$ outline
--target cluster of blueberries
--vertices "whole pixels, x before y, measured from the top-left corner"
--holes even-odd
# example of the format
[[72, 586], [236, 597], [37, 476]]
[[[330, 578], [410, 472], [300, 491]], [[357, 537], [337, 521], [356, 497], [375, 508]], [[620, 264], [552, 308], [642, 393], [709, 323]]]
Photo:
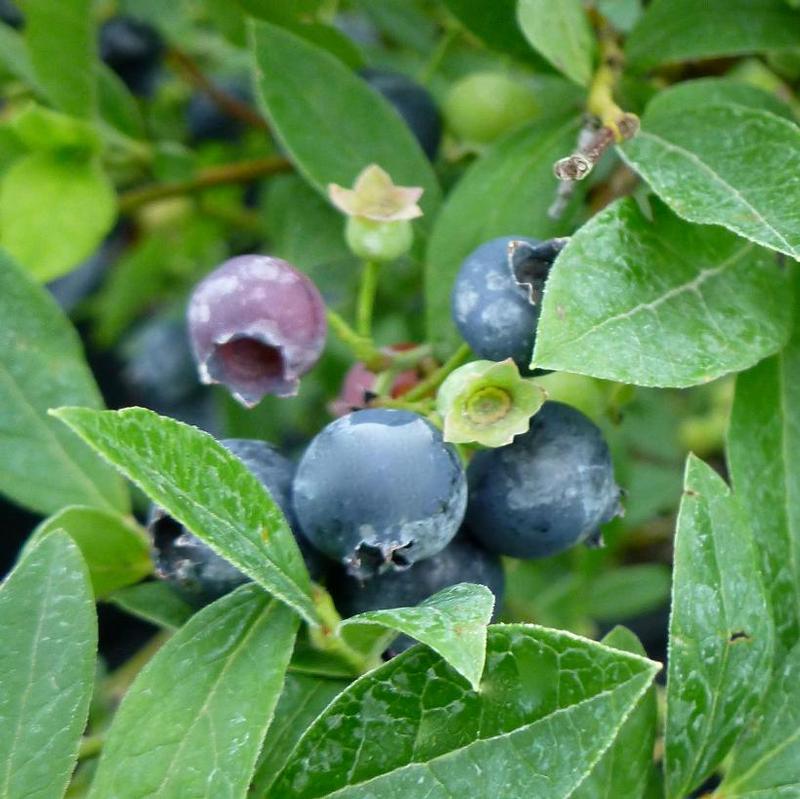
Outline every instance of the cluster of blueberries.
[[[350, 410], [326, 426], [308, 445], [297, 466], [264, 441], [232, 439], [221, 442], [256, 475], [287, 517], [313, 578], [325, 581], [341, 613], [348, 615], [372, 609], [415, 605], [445, 587], [461, 582], [482, 583], [494, 592], [498, 609], [504, 592], [500, 556], [539, 558], [556, 554], [580, 542], [597, 542], [601, 525], [620, 512], [620, 492], [615, 482], [609, 450], [598, 427], [573, 407], [548, 401], [531, 420], [529, 430], [504, 447], [476, 451], [465, 470], [460, 454], [428, 419], [408, 410], [368, 406], [372, 396], [365, 385], [360, 396], [350, 396]], [[312, 367], [323, 349], [326, 331], [324, 303], [312, 281], [281, 259], [252, 255], [229, 259], [196, 286], [188, 307], [188, 323], [194, 356], [203, 382], [224, 384], [244, 405], [255, 405], [266, 393], [289, 397], [296, 393], [300, 376]], [[527, 370], [547, 268], [564, 242], [502, 237], [482, 245], [464, 261], [452, 294], [454, 320], [477, 356], [494, 360], [512, 359]], [[195, 602], [207, 602], [233, 589], [247, 578], [156, 507], [149, 522], [159, 574]]]

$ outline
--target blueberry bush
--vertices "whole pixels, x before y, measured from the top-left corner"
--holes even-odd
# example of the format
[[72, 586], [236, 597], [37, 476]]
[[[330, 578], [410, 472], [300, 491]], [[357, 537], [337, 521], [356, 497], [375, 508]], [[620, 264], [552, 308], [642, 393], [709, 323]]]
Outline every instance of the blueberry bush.
[[0, 799], [407, 799], [595, 799], [778, 799], [800, 796], [800, 331], [794, 307], [800, 250], [800, 2], [784, 0], [0, 0], [0, 556]]

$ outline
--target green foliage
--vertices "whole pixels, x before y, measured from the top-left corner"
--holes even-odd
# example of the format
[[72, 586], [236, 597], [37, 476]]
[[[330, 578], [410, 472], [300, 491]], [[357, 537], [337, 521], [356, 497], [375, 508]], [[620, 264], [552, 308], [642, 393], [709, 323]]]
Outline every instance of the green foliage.
[[0, 681], [4, 689], [0, 692], [0, 789], [4, 797], [35, 797], [39, 799], [56, 799], [63, 795], [75, 763], [80, 737], [86, 721], [93, 684], [97, 629], [88, 574], [78, 549], [63, 532], [54, 532], [30, 550], [0, 588], [0, 617], [3, 621], [3, 645], [0, 649]]
[[787, 302], [788, 274], [772, 254], [719, 228], [694, 226], [684, 222], [657, 201], [652, 204], [650, 220], [631, 199], [624, 199], [608, 207], [581, 228], [561, 254], [547, 284], [533, 360], [538, 367], [576, 372], [641, 385], [682, 387], [706, 382], [731, 371], [744, 369], [780, 348], [786, 339], [791, 318], [791, 305]]
[[280, 510], [257, 479], [234, 455], [200, 430], [141, 408], [102, 412], [79, 408], [63, 408], [53, 413], [150, 496], [150, 498], [215, 550], [312, 623], [317, 619], [310, 597], [310, 581], [292, 532]]
[[53, 515], [40, 524], [32, 534], [25, 547], [32, 547], [42, 538], [60, 530], [67, 533], [78, 546], [88, 568], [95, 596], [98, 600], [116, 590], [140, 581], [152, 572], [148, 543], [142, 529], [131, 519], [99, 508], [70, 506]]
[[546, 0], [518, 0], [518, 18], [521, 29], [532, 45], [537, 50], [560, 71], [579, 85], [588, 85], [592, 74], [594, 42], [592, 31], [580, 0], [563, 0], [557, 3], [551, 3]]
[[[641, 657], [626, 654], [561, 633], [526, 626], [497, 626], [490, 629], [486, 668], [479, 693], [467, 690], [466, 682], [431, 651], [418, 646], [356, 682], [339, 696], [306, 732], [268, 796], [325, 797], [362, 797], [410, 792], [441, 798], [467, 791], [473, 795], [489, 796], [503, 790], [508, 796], [531, 792], [548, 799], [569, 796], [612, 742], [631, 709], [637, 705], [654, 677], [658, 667]], [[580, 766], [568, 754], [577, 746], [584, 753]]]
[[623, 155], [637, 172], [645, 178], [656, 193], [679, 215], [692, 222], [721, 225], [748, 239], [796, 258], [800, 255], [800, 232], [793, 195], [782, 191], [787, 175], [795, 174], [800, 166], [800, 133], [796, 125], [766, 112], [731, 104], [679, 105], [666, 93], [649, 103], [639, 135], [622, 148]]
[[269, 726], [281, 689], [298, 622], [293, 613], [255, 586], [244, 586], [195, 615], [159, 652], [131, 686], [114, 720], [89, 795], [98, 798], [114, 795], [124, 799], [159, 793], [164, 796], [217, 796], [225, 792], [232, 796], [244, 796], [265, 733]]
[[[800, 181], [800, 0], [178, 0], [15, 0], [23, 17], [1, 0], [0, 97], [0, 482], [4, 561], [17, 561], [0, 590], [0, 798], [417, 799], [602, 799], [764, 799], [800, 796], [800, 409]], [[585, 412], [607, 441], [626, 513], [560, 555], [528, 561], [502, 557], [506, 593], [459, 578], [413, 607], [380, 607], [343, 620], [334, 605], [342, 564], [314, 564], [291, 508], [282, 511], [256, 476], [218, 440], [239, 435], [271, 442], [294, 462], [331, 417], [357, 405], [410, 410], [440, 428], [466, 467], [480, 448], [508, 446], [528, 429], [543, 394]], [[197, 380], [180, 314], [196, 282], [225, 259], [248, 252], [283, 257], [314, 281], [329, 313], [327, 348], [292, 400], [271, 396], [250, 411]], [[462, 262], [479, 246], [502, 235], [547, 240], [536, 258], [509, 253], [509, 273], [487, 278], [484, 319], [502, 333], [522, 311], [536, 326], [531, 371], [470, 353], [452, 320], [451, 291]], [[153, 55], [151, 91], [135, 95], [97, 52], [99, 26], [118, 13], [153, 26], [165, 47]], [[182, 578], [233, 566], [251, 581], [203, 608], [159, 577], [167, 561]], [[376, 194], [345, 218], [329, 198], [329, 184], [347, 187], [373, 163], [407, 191]], [[552, 505], [551, 531], [582, 497], [543, 497], [537, 481], [519, 479], [509, 490], [509, 503]], [[120, 611], [161, 629], [122, 664], [116, 658], [129, 645]], [[359, 72], [366, 67], [412, 83], [411, 95], [381, 94]], [[176, 520], [151, 540], [140, 525], [151, 501]], [[259, 353], [230, 368], [272, 368], [268, 349]], [[395, 233], [402, 246], [375, 249], [377, 232]], [[557, 439], [541, 462], [565, 470]], [[421, 188], [421, 219], [400, 221]], [[666, 689], [653, 682], [668, 653]], [[19, 522], [14, 503], [42, 517]], [[97, 633], [93, 602], [101, 604], [100, 654]], [[406, 565], [400, 550], [382, 568]]]
[[66, 319], [46, 292], [9, 258], [0, 252], [0, 380], [0, 489], [15, 500], [41, 513], [52, 513], [68, 505], [81, 504], [113, 510], [127, 510], [127, 500], [119, 478], [55, 419], [47, 417], [48, 409], [66, 401], [98, 409], [103, 403], [84, 359], [77, 336]]
[[683, 497], [676, 531], [668, 677], [665, 758], [667, 798], [681, 797], [702, 783], [727, 754], [766, 689], [773, 652], [773, 630], [766, 591], [758, 571], [752, 536], [738, 502], [718, 475], [707, 465], [690, 455], [687, 465]]
[[634, 68], [646, 69], [667, 63], [770, 50], [780, 51], [795, 48], [800, 32], [800, 14], [792, 10], [784, 0], [706, 0], [700, 3], [689, 0], [655, 0], [632, 31], [626, 46], [626, 57]]

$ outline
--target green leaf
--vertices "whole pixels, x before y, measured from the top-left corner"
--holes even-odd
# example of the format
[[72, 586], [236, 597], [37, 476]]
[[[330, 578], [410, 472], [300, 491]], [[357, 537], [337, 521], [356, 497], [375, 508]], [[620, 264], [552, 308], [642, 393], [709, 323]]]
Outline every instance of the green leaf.
[[588, 587], [588, 611], [592, 618], [601, 621], [616, 621], [632, 617], [655, 610], [668, 602], [670, 594], [671, 574], [667, 566], [655, 562], [604, 570], [591, 581]]
[[245, 585], [199, 612], [161, 648], [129, 688], [112, 724], [89, 795], [95, 799], [139, 799], [144, 796], [183, 797], [243, 797], [281, 691], [298, 624], [297, 618], [288, 608], [271, 599], [256, 585]]
[[150, 581], [119, 589], [107, 596], [106, 600], [130, 614], [161, 627], [169, 629], [177, 629], [183, 626], [194, 613], [194, 608], [184, 600], [166, 583], [158, 581]]
[[522, 59], [529, 58], [533, 55], [538, 59], [538, 54], [532, 54], [528, 41], [519, 29], [516, 16], [517, 0], [494, 0], [490, 3], [480, 0], [444, 0], [445, 6], [469, 31], [480, 39], [489, 47], [499, 52], [508, 53]]
[[136, 100], [124, 83], [112, 70], [100, 62], [96, 67], [96, 75], [98, 99], [98, 111], [103, 120], [127, 136], [136, 139], [140, 139], [146, 136], [142, 115]]
[[665, 747], [667, 799], [681, 798], [704, 781], [729, 751], [761, 697], [769, 679], [774, 639], [766, 592], [759, 575], [752, 537], [737, 501], [721, 478], [708, 466], [690, 454], [687, 463], [683, 497], [678, 518], [675, 544], [672, 605], [669, 642]]
[[679, 83], [658, 94], [657, 107], [660, 113], [683, 113], [684, 109], [724, 104], [736, 104], [759, 110], [767, 111], [793, 121], [794, 116], [790, 108], [773, 93], [749, 84], [728, 78], [700, 78]]
[[0, 62], [5, 68], [9, 74], [15, 77], [37, 94], [45, 94], [38, 83], [23, 37], [12, 28], [0, 22]]
[[21, 0], [20, 5], [25, 15], [25, 26], [24, 33], [31, 61], [41, 84], [51, 101], [60, 109], [70, 114], [86, 117], [92, 116], [95, 106], [95, 83], [94, 76], [95, 54], [95, 32], [92, 10], [92, 0]]
[[313, 624], [317, 618], [310, 596], [310, 580], [289, 525], [278, 507], [255, 476], [233, 455], [211, 436], [193, 427], [142, 408], [100, 412], [82, 408], [61, 408], [53, 412], [105, 458], [136, 484], [155, 502], [223, 557]]
[[357, 175], [369, 164], [376, 163], [388, 172], [396, 184], [422, 187], [425, 191], [421, 201], [422, 209], [430, 216], [440, 201], [440, 192], [432, 168], [411, 132], [393, 108], [361, 79], [330, 54], [277, 26], [264, 22], [252, 21], [251, 38], [257, 69], [257, 82], [266, 115], [298, 169], [324, 195], [330, 182], [350, 187]]
[[647, 219], [633, 199], [614, 202], [579, 229], [557, 259], [546, 286], [533, 359], [538, 367], [581, 373], [637, 385], [683, 387], [706, 382], [729, 372], [743, 370], [779, 349], [787, 337], [791, 320], [791, 303], [786, 299], [790, 275], [773, 254], [720, 228], [687, 224], [658, 202], [652, 204], [652, 221]]
[[547, 216], [548, 209], [554, 200], [558, 182], [552, 172], [552, 163], [574, 148], [579, 125], [578, 119], [571, 115], [567, 121], [563, 116], [545, 122], [539, 121], [505, 138], [492, 147], [468, 169], [450, 194], [436, 221], [427, 249], [425, 283], [428, 335], [444, 356], [458, 345], [459, 337], [451, 318], [450, 301], [453, 284], [462, 262], [475, 248], [489, 239], [505, 235], [533, 236], [543, 239], [568, 233], [583, 190], [580, 185], [569, 211], [560, 221], [554, 221]]
[[268, 796], [304, 799], [412, 796], [442, 799], [458, 796], [536, 797], [540, 799], [567, 798], [591, 770], [649, 686], [657, 670], [656, 664], [565, 633], [532, 626], [494, 625], [489, 632], [486, 670], [479, 693], [469, 690], [466, 681], [429, 648], [415, 647], [353, 683], [321, 714], [301, 740]]
[[757, 542], [761, 573], [769, 593], [778, 642], [784, 652], [793, 647], [800, 638], [800, 563], [796, 554], [800, 548], [800, 321], [796, 320], [791, 341], [778, 355], [762, 362], [749, 371], [738, 376], [728, 438], [727, 455], [734, 489], [740, 498]]
[[77, 757], [79, 743], [86, 721], [94, 683], [97, 630], [89, 578], [77, 547], [64, 533], [55, 533], [43, 540], [24, 557], [0, 588], [0, 617], [3, 629], [0, 666], [0, 796], [5, 798], [58, 799], [63, 796]]
[[100, 140], [92, 125], [85, 120], [60, 113], [31, 102], [21, 109], [11, 120], [11, 124], [20, 140], [31, 150], [55, 151], [67, 149], [89, 153], [100, 149]]
[[656, 0], [649, 7], [628, 38], [625, 50], [626, 62], [635, 69], [648, 69], [661, 64], [762, 51], [795, 49], [800, 38], [800, 14], [790, 9], [782, 0]]
[[116, 197], [114, 189], [97, 160], [65, 152], [36, 152], [18, 160], [4, 175], [0, 184], [0, 244], [38, 279], [44, 282], [66, 273], [94, 251], [111, 228], [116, 218]]
[[119, 588], [138, 582], [151, 573], [152, 569], [148, 543], [143, 531], [131, 518], [97, 508], [77, 506], [72, 506], [63, 509], [41, 523], [26, 543], [26, 550], [34, 546], [44, 537], [59, 529], [67, 532], [79, 548], [88, 568], [95, 597], [100, 598]]
[[640, 18], [644, 10], [642, 0], [598, 0], [597, 9], [611, 24], [613, 28], [624, 33], [628, 33], [633, 28]]
[[[644, 794], [652, 766], [657, 724], [657, 700], [655, 686], [651, 686], [622, 726], [611, 748], [607, 750], [590, 775], [571, 796], [570, 799], [607, 799], [611, 797], [623, 797], [627, 799], [640, 799]], [[626, 628], [617, 626], [602, 639], [602, 643], [613, 648], [645, 657], [646, 653], [636, 635]]]
[[340, 627], [345, 638], [355, 629], [377, 627], [392, 631], [388, 637], [381, 636], [375, 647], [378, 655], [398, 631], [427, 645], [445, 659], [455, 670], [469, 681], [474, 690], [478, 690], [485, 662], [487, 626], [491, 619], [494, 603], [493, 594], [486, 586], [462, 583], [443, 589], [416, 607], [398, 608], [365, 612], [344, 620]]
[[786, 178], [800, 172], [800, 129], [794, 124], [767, 112], [733, 104], [679, 105], [667, 93], [665, 101], [658, 96], [648, 106], [642, 120], [642, 130], [618, 150], [629, 164], [677, 214], [692, 222], [722, 225], [745, 238], [800, 259], [800, 222], [796, 213], [798, 194]]
[[586, 12], [581, 0], [560, 0], [556, 4], [550, 0], [519, 0], [517, 10], [519, 24], [524, 34], [533, 47], [561, 72], [579, 85], [587, 86], [591, 80], [595, 42]]
[[64, 402], [101, 407], [102, 400], [84, 358], [78, 336], [47, 291], [33, 282], [28, 274], [0, 251], [0, 423], [0, 490], [15, 501], [43, 514], [50, 514], [67, 505], [79, 504], [126, 512], [129, 506], [126, 493], [120, 479], [70, 432], [46, 414], [49, 408]]
[[263, 797], [271, 787], [283, 768], [299, 739], [313, 721], [348, 684], [345, 680], [328, 679], [296, 674], [288, 674], [284, 686], [267, 739], [261, 752], [254, 776], [251, 783], [250, 796]]
[[800, 645], [796, 645], [789, 654], [770, 685], [759, 710], [732, 753], [731, 762], [719, 791], [727, 799], [768, 799], [772, 797], [795, 797], [800, 795]]

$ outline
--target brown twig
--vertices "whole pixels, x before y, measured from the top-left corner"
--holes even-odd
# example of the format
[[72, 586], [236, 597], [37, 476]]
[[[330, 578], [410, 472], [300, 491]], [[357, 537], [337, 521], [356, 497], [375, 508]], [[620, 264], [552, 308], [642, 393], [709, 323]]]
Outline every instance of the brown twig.
[[121, 213], [130, 212], [152, 202], [172, 197], [196, 193], [212, 187], [229, 184], [244, 183], [267, 176], [291, 171], [292, 165], [288, 160], [280, 156], [269, 157], [208, 168], [200, 172], [193, 178], [181, 181], [154, 184], [127, 191], [119, 196], [119, 209]]
[[184, 75], [189, 82], [208, 95], [213, 102], [227, 115], [240, 120], [250, 126], [263, 130], [269, 131], [269, 126], [262, 116], [255, 111], [250, 105], [220, 88], [205, 75], [193, 59], [185, 53], [172, 47], [168, 52], [166, 58], [167, 62], [173, 65], [177, 71]]

